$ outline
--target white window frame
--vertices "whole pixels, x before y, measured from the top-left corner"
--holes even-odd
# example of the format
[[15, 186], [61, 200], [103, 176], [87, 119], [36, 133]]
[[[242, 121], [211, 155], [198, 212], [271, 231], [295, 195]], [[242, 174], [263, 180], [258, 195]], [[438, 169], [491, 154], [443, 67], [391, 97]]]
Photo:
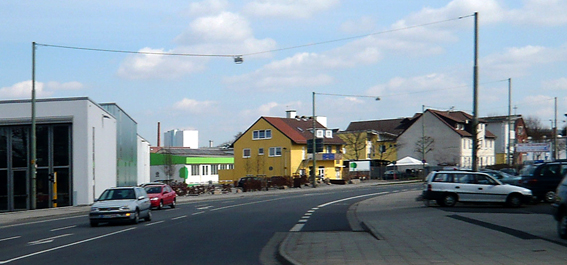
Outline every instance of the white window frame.
[[249, 148], [244, 148], [243, 151], [243, 158], [250, 158], [251, 154], [251, 149]]
[[264, 130], [254, 130], [252, 135], [252, 139], [254, 140], [271, 139], [272, 137], [271, 129], [268, 129]]
[[277, 157], [281, 156], [282, 147], [270, 147], [269, 150], [269, 157]]
[[259, 148], [258, 151], [258, 155], [264, 155], [264, 148]]

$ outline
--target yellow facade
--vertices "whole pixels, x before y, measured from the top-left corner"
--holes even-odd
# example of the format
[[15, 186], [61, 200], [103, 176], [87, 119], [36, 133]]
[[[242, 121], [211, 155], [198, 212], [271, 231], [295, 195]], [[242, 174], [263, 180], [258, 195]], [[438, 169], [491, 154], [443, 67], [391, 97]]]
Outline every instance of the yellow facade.
[[364, 160], [369, 159], [376, 160], [397, 161], [397, 144], [395, 140], [389, 141], [379, 141], [377, 134], [368, 134], [363, 131], [358, 132], [343, 132], [338, 136], [346, 142], [345, 147], [346, 151], [344, 160]]
[[[234, 144], [234, 169], [219, 172], [219, 178], [225, 180], [237, 180], [242, 177], [249, 176], [257, 176], [269, 178], [273, 176], [295, 176], [308, 175], [312, 166], [311, 154], [307, 154], [307, 145], [295, 143], [287, 136], [263, 118], [261, 118], [242, 135], [237, 140]], [[343, 161], [341, 151], [343, 146], [332, 146], [332, 148], [324, 147], [324, 154], [329, 151], [333, 154], [334, 160], [327, 160], [330, 155], [317, 154], [317, 167], [323, 170], [325, 178], [334, 179], [342, 179], [341, 170]], [[265, 136], [269, 130], [271, 136], [255, 140], [253, 136], [255, 132], [263, 132]]]

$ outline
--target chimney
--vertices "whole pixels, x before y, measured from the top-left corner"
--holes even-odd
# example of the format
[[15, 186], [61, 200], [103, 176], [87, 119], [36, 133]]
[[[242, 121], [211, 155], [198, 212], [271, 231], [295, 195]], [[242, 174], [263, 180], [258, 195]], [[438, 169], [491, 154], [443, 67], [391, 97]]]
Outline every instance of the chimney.
[[286, 118], [294, 118], [296, 115], [296, 110], [287, 110], [286, 113]]
[[161, 135], [160, 128], [160, 122], [158, 122], [157, 131], [157, 147], [160, 147], [160, 133]]

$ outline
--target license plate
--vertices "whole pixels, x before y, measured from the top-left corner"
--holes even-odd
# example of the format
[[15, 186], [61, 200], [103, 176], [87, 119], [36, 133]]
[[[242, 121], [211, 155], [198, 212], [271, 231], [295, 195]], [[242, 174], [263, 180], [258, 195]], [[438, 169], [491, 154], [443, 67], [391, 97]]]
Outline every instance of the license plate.
[[105, 214], [107, 215], [102, 215], [102, 218], [115, 218], [119, 216], [116, 214]]

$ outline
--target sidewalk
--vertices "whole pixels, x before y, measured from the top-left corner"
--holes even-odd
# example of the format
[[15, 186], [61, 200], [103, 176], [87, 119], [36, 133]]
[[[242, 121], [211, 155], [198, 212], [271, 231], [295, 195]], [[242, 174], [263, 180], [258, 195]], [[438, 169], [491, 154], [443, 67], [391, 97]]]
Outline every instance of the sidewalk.
[[[422, 191], [412, 191], [390, 194], [369, 199], [358, 203], [350, 211], [363, 227], [367, 226], [371, 232], [290, 232], [280, 245], [280, 254], [289, 264], [480, 264], [567, 264], [567, 247], [538, 236], [526, 237], [505, 232], [473, 222], [467, 222], [467, 217], [471, 220], [497, 220], [498, 216], [491, 217], [484, 213], [457, 214], [444, 211], [436, 207], [425, 207], [423, 203], [415, 200]], [[528, 222], [534, 222], [540, 226], [554, 224], [550, 215], [530, 214]], [[536, 226], [530, 233], [538, 234]], [[519, 220], [513, 225], [521, 225]], [[522, 215], [515, 219], [523, 219]]]

